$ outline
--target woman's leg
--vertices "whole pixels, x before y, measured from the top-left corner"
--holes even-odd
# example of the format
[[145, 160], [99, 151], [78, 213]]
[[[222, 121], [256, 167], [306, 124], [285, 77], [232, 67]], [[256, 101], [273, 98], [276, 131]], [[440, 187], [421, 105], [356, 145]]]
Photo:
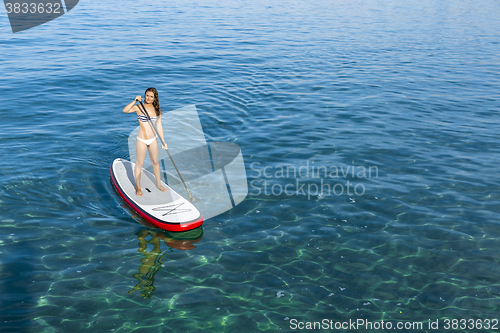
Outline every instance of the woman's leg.
[[136, 195], [140, 196], [144, 195], [143, 194], [140, 187], [140, 182], [141, 172], [143, 164], [147, 150], [147, 145], [143, 142], [139, 140], [136, 140], [136, 163], [134, 171], [134, 175], [136, 186]]
[[151, 160], [155, 177], [156, 181], [156, 185], [158, 189], [164, 192], [166, 189], [162, 186], [160, 180], [161, 182], [160, 168], [158, 158], [159, 156], [158, 143], [156, 139], [148, 148], [149, 148], [149, 153]]

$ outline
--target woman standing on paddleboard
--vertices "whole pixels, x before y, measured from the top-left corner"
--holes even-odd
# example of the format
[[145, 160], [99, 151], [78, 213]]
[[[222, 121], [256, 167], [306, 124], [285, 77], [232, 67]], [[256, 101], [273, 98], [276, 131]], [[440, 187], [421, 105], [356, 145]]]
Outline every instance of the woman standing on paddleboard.
[[[130, 113], [135, 112], [137, 115], [140, 129], [136, 141], [136, 163], [134, 173], [136, 188], [136, 193], [139, 197], [143, 195], [140, 186], [141, 171], [147, 150], [149, 151], [157, 188], [161, 191], [167, 191], [160, 183], [160, 168], [158, 158], [159, 154], [157, 138], [156, 134], [148, 122], [148, 117], [141, 112], [140, 106], [134, 103], [142, 101], [142, 96], [136, 96], [135, 100], [130, 103], [123, 108], [123, 113]], [[145, 101], [144, 106], [149, 117], [153, 123], [156, 123], [158, 133], [161, 137], [163, 143], [164, 141], [161, 120], [161, 111], [159, 103], [158, 93], [156, 89], [151, 87], [145, 91]], [[165, 143], [161, 148], [168, 149]]]

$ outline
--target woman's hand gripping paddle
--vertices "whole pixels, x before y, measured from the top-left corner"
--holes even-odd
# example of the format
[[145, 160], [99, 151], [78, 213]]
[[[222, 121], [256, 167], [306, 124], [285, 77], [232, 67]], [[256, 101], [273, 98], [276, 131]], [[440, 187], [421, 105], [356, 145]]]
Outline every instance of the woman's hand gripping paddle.
[[[165, 146], [165, 143], [160, 135], [159, 135], [157, 130], [153, 124], [141, 100], [137, 100], [135, 101], [139, 101], [139, 102], [142, 107], [143, 108], [139, 107], [139, 108], [143, 114], [147, 117], [148, 121], [148, 122], [153, 130], [160, 139], [162, 143], [162, 146]], [[191, 202], [195, 202], [194, 198], [187, 187], [175, 163], [174, 162], [172, 157], [168, 150], [169, 149], [164, 148], [167, 153], [183, 184], [189, 196]]]

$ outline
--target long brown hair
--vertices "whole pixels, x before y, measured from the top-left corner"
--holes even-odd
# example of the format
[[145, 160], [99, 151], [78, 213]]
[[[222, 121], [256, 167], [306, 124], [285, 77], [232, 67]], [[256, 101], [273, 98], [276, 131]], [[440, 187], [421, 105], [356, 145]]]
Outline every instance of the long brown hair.
[[159, 105], [158, 91], [153, 87], [151, 87], [146, 89], [145, 94], [150, 91], [154, 93], [154, 98], [153, 103], [152, 103], [154, 107], [156, 112], [156, 116], [160, 116], [161, 114], [160, 103]]

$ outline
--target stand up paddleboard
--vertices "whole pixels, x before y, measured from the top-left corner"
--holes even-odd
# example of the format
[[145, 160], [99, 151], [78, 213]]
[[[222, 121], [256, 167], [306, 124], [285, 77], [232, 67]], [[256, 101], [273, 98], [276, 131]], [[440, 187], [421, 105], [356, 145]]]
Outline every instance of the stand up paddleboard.
[[161, 229], [169, 231], [187, 231], [198, 227], [202, 225], [203, 221], [202, 215], [194, 205], [174, 191], [163, 182], [160, 183], [168, 190], [165, 193], [157, 189], [154, 175], [145, 169], [142, 169], [141, 178], [141, 185], [143, 196], [137, 196], [135, 188], [134, 171], [135, 163], [119, 158], [112, 163], [110, 170], [112, 182], [115, 188], [119, 194], [131, 208], [152, 225]]

